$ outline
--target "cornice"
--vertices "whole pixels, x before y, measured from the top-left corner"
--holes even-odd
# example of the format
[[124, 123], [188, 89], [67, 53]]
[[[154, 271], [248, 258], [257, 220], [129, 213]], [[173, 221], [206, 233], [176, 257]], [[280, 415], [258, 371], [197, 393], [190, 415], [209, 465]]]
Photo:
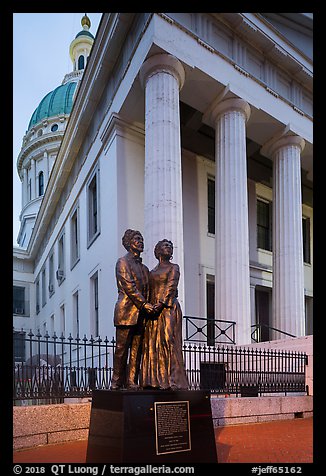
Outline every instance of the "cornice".
[[[294, 111], [312, 121], [312, 107], [313, 79], [312, 62], [307, 62], [302, 56], [302, 63], [293, 57], [282, 47], [261, 29], [255, 26], [249, 18], [244, 18], [245, 15], [251, 16], [255, 14], [225, 13], [202, 13], [184, 14], [191, 15], [192, 26], [188, 25], [181, 17], [173, 17], [174, 13], [168, 14], [157, 13], [162, 19], [192, 37], [201, 45], [230, 64], [239, 72], [257, 83], [268, 92], [289, 105]], [[232, 52], [227, 53], [219, 47], [219, 43], [213, 34], [214, 27], [221, 29], [220, 33], [225, 35], [225, 41], [229, 41]], [[250, 69], [247, 63], [247, 51], [255, 57], [263, 72], [262, 74], [256, 74], [254, 69]], [[286, 95], [282, 90], [282, 77], [289, 83], [289, 91]], [[242, 33], [236, 28], [241, 24], [243, 29]], [[259, 19], [256, 20], [259, 26]], [[200, 16], [205, 16], [205, 20]]]
[[[278, 30], [270, 23], [266, 21], [263, 17], [258, 14], [254, 13], [249, 14], [245, 13], [209, 13], [219, 20], [223, 20], [226, 25], [233, 27], [235, 33], [239, 33], [245, 39], [252, 44], [252, 42], [263, 51], [265, 56], [274, 60], [281, 59], [282, 66], [289, 70], [293, 75], [293, 68], [296, 70], [306, 70], [312, 74], [312, 65], [311, 59], [307, 57], [304, 53], [297, 48]], [[269, 30], [269, 34], [263, 30], [263, 26]], [[294, 56], [301, 56], [300, 60]], [[308, 68], [311, 68], [310, 72]]]
[[[292, 43], [281, 31], [274, 26], [272, 22], [268, 21], [261, 13], [255, 13], [254, 15], [264, 24], [278, 36], [286, 43], [288, 43], [295, 51], [309, 62], [311, 62], [311, 58], [306, 55], [303, 51], [299, 50], [297, 46]], [[311, 38], [313, 35], [313, 31], [311, 31]], [[281, 15], [279, 14], [273, 14], [276, 15]], [[298, 14], [301, 15], [303, 14]]]
[[17, 169], [19, 172], [23, 165], [25, 160], [31, 153], [47, 144], [56, 142], [57, 141], [61, 142], [65, 131], [60, 131], [45, 133], [41, 136], [34, 139], [26, 144], [21, 150], [18, 156], [17, 161]]
[[20, 247], [14, 246], [13, 247], [13, 258], [21, 259], [30, 260], [30, 256], [28, 252], [24, 249]]

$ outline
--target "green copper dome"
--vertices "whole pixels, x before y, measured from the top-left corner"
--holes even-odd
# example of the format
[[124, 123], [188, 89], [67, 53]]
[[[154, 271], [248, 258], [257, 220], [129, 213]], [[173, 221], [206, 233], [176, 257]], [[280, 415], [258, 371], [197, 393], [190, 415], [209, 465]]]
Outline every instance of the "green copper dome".
[[52, 117], [62, 114], [70, 114], [72, 107], [73, 101], [73, 97], [77, 84], [77, 82], [72, 81], [65, 84], [59, 86], [55, 89], [47, 94], [42, 100], [34, 112], [29, 123], [28, 130], [41, 121], [41, 120]]

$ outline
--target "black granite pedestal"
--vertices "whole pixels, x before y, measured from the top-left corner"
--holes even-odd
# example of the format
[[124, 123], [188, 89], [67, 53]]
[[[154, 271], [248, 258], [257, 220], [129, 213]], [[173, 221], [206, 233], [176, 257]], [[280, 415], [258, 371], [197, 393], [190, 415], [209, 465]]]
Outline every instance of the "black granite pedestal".
[[124, 463], [137, 464], [156, 463], [160, 464], [169, 463], [217, 463], [217, 456], [210, 401], [210, 393], [202, 391], [154, 391], [149, 390], [127, 391], [93, 390], [90, 424], [86, 463]]

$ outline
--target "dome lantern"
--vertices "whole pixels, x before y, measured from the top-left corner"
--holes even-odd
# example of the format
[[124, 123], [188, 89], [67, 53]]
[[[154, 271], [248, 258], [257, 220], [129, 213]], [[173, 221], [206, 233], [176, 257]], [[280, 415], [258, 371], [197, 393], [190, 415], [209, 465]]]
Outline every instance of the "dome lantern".
[[86, 13], [81, 20], [82, 30], [76, 35], [75, 39], [71, 42], [69, 53], [70, 53], [70, 57], [73, 63], [73, 71], [80, 71], [85, 69], [90, 51], [92, 47], [94, 41], [94, 37], [89, 31], [91, 24], [90, 20]]

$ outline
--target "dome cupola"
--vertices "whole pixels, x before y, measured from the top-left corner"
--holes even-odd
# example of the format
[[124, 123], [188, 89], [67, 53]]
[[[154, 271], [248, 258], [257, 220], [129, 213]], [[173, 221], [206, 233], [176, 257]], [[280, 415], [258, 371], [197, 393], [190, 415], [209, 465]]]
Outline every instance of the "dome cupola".
[[69, 115], [71, 111], [73, 102], [73, 98], [75, 90], [76, 90], [77, 82], [71, 81], [59, 86], [49, 93], [43, 98], [38, 106], [35, 110], [31, 118], [28, 126], [28, 130], [29, 130], [41, 121], [50, 117], [58, 116], [63, 115]]
[[69, 51], [71, 59], [73, 63], [73, 71], [65, 75], [62, 84], [46, 95], [41, 101], [31, 117], [28, 127], [28, 131], [41, 121], [56, 116], [69, 115], [71, 111], [74, 97], [78, 83], [82, 76], [94, 41], [94, 36], [88, 31], [92, 23], [86, 13], [81, 20], [82, 30], [75, 37], [71, 43]]
[[82, 78], [92, 46], [94, 42], [94, 36], [88, 31], [92, 23], [86, 13], [81, 20], [82, 29], [71, 42], [69, 51], [73, 66], [73, 70], [65, 75], [61, 84], [44, 96], [33, 113], [24, 136], [22, 147], [17, 159], [17, 170], [22, 183], [22, 210], [20, 216], [21, 224], [17, 241], [19, 246], [27, 247], [31, 235], [38, 211], [47, 187], [52, 168], [55, 162], [64, 134], [69, 116], [71, 113], [75, 97], [77, 93], [79, 82]]
[[73, 63], [73, 67], [74, 71], [80, 71], [85, 69], [90, 51], [94, 41], [94, 36], [90, 33], [89, 29], [92, 23], [86, 13], [81, 20], [82, 30], [77, 34], [75, 38], [72, 42], [70, 46], [70, 56]]

